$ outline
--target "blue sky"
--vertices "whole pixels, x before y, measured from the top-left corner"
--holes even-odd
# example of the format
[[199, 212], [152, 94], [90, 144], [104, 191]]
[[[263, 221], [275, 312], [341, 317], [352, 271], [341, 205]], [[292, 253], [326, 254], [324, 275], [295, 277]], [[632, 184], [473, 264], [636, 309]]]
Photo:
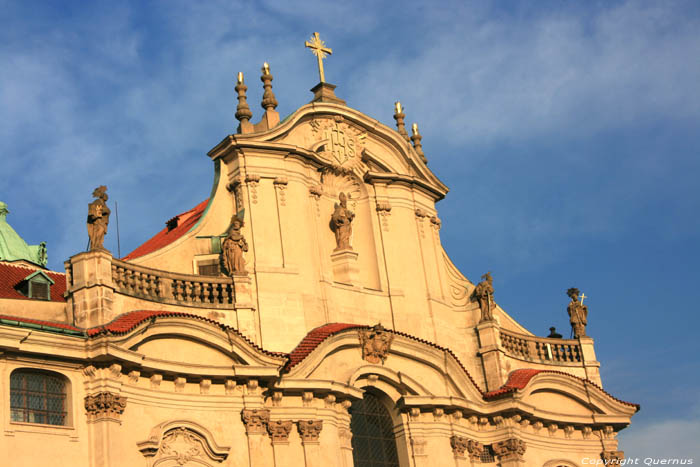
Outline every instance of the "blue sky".
[[[575, 285], [589, 296], [589, 333], [595, 338], [605, 388], [617, 397], [642, 404], [642, 410], [620, 437], [628, 456], [694, 456], [700, 460], [700, 367], [696, 334], [700, 324], [694, 292], [700, 249], [700, 59], [700, 3], [692, 1], [636, 2], [628, 1], [442, 2], [436, 7], [426, 3], [368, 2], [117, 2], [0, 2], [0, 198], [11, 210], [8, 220], [29, 243], [48, 242], [50, 267], [61, 271], [63, 260], [86, 247], [85, 212], [93, 187], [104, 183], [119, 206], [122, 254], [126, 254], [163, 227], [165, 220], [208, 197], [213, 168], [205, 153], [235, 129], [235, 74], [245, 72], [255, 121], [261, 117], [259, 71], [262, 61], [269, 61], [282, 117], [311, 100], [309, 89], [319, 81], [314, 58], [302, 43], [316, 30], [335, 52], [326, 62], [326, 77], [350, 105], [391, 126], [394, 101], [402, 100], [409, 122], [419, 123], [430, 168], [452, 189], [438, 206], [444, 246], [461, 271], [475, 282], [487, 270], [493, 271], [497, 302], [534, 333], [545, 336], [551, 324], [568, 334], [565, 289]], [[116, 253], [114, 224], [105, 245]]]

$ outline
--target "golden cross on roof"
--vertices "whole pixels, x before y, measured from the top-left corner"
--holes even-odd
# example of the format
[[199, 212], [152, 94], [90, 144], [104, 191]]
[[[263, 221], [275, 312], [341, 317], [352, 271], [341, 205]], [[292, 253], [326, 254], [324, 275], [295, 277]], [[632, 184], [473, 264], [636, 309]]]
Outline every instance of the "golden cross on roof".
[[305, 44], [306, 47], [311, 49], [313, 54], [317, 56], [320, 79], [320, 82], [325, 82], [325, 78], [324, 73], [323, 64], [322, 60], [328, 55], [332, 55], [332, 49], [326, 47], [324, 42], [320, 38], [318, 32], [314, 32], [312, 36], [310, 41], [306, 41]]

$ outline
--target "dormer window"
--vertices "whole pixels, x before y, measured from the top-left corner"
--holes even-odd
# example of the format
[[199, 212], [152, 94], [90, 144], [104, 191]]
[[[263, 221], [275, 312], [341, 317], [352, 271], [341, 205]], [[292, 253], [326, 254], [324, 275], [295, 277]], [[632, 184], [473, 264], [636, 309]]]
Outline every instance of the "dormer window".
[[50, 289], [54, 282], [51, 278], [41, 271], [36, 271], [22, 280], [16, 287], [18, 291], [29, 298], [41, 300], [51, 300]]

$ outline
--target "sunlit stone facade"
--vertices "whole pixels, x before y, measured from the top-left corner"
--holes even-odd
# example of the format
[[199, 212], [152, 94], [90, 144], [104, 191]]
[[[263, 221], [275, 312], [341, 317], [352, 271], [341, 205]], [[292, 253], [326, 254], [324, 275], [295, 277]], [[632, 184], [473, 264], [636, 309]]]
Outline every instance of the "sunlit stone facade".
[[622, 458], [615, 437], [639, 408], [603, 391], [592, 338], [565, 339], [535, 337], [488, 297], [480, 302], [474, 294], [475, 285], [452, 264], [439, 239], [443, 225], [435, 205], [448, 191], [428, 167], [417, 130], [409, 137], [398, 105], [396, 130], [347, 106], [326, 82], [314, 87], [314, 99], [280, 122], [268, 68], [263, 75], [265, 112], [259, 124], [251, 124], [242, 78], [239, 83], [238, 133], [226, 137], [208, 153], [215, 170], [210, 199], [168, 221], [165, 229], [122, 260], [101, 249], [78, 253], [65, 262], [65, 274], [50, 272], [62, 291], [47, 300], [22, 295], [18, 281], [43, 268], [30, 262], [1, 262], [3, 290], [0, 300], [1, 451], [12, 458], [11, 466], [363, 466], [371, 455], [397, 466], [581, 466], [593, 460]]

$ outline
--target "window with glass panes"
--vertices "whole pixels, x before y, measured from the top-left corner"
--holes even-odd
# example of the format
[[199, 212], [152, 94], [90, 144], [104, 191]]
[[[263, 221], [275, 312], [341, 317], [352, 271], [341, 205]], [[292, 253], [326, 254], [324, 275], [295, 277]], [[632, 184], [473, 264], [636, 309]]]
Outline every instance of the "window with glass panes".
[[365, 393], [364, 398], [353, 402], [350, 410], [354, 467], [399, 467], [398, 457], [392, 419], [390, 413], [377, 397], [370, 393]]
[[66, 422], [66, 386], [65, 379], [58, 375], [30, 370], [16, 370], [11, 374], [10, 381], [11, 413], [11, 421], [64, 426]]

